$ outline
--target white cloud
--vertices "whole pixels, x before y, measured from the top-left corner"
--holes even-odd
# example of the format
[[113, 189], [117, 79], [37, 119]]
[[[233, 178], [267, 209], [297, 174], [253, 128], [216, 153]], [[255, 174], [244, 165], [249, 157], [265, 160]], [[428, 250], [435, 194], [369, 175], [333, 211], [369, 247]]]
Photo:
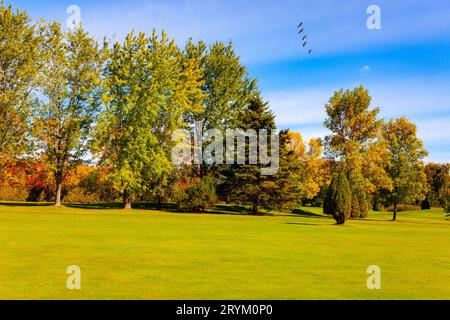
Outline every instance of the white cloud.
[[420, 119], [411, 119], [417, 124], [418, 130], [418, 135], [423, 139], [426, 144], [434, 145], [439, 144], [443, 144], [450, 145], [450, 117], [441, 117], [443, 118], [429, 119], [424, 120]]
[[283, 127], [295, 125], [308, 125], [320, 123], [325, 119], [325, 115], [324, 106], [331, 96], [333, 92], [331, 89], [317, 89], [301, 90], [283, 91], [269, 92], [266, 96], [270, 103], [272, 109], [276, 115], [278, 125]]
[[392, 80], [377, 84], [369, 85], [370, 93], [373, 98], [373, 106], [380, 106], [382, 117], [398, 117], [403, 116], [410, 117], [424, 115], [432, 116], [434, 112], [437, 118], [439, 113], [450, 112], [450, 84], [448, 79], [428, 78], [424, 78], [419, 79], [401, 80]]
[[371, 70], [370, 66], [368, 65], [366, 65], [359, 71], [364, 72], [370, 72]]
[[[425, 147], [431, 151], [428, 161], [450, 162], [450, 150], [446, 151], [450, 144], [450, 93], [444, 84], [441, 88], [432, 82], [427, 84], [423, 81], [410, 80], [403, 82], [392, 81], [371, 87], [370, 92], [373, 98], [373, 106], [380, 106], [381, 111], [380, 115], [386, 119], [405, 116], [417, 124], [419, 137], [424, 141]], [[306, 141], [312, 137], [323, 137], [329, 132], [322, 126], [326, 116], [324, 106], [332, 95], [335, 89], [323, 87], [312, 89], [295, 89], [269, 92], [265, 95], [268, 99], [277, 119], [277, 125], [281, 128], [287, 128], [301, 132]], [[345, 88], [352, 88], [351, 85]]]

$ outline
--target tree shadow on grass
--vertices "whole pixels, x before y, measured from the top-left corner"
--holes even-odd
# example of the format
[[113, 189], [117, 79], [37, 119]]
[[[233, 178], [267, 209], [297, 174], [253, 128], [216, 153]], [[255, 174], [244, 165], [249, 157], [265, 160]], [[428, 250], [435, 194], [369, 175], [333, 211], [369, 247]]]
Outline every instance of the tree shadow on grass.
[[52, 203], [44, 203], [26, 202], [0, 202], [0, 206], [11, 207], [49, 207], [55, 205]]
[[[132, 209], [137, 210], [142, 210], [157, 211], [169, 213], [186, 214], [200, 214], [223, 215], [251, 215], [248, 208], [244, 206], [222, 205], [216, 205], [215, 207], [208, 210], [204, 213], [198, 212], [188, 212], [180, 211], [174, 203], [166, 203], [162, 204], [162, 208], [158, 209], [156, 203], [132, 203]], [[123, 208], [123, 205], [120, 203], [105, 203], [101, 204], [66, 204], [65, 206], [69, 208], [79, 209], [84, 210], [119, 210]], [[262, 213], [258, 216], [264, 216], [271, 215], [270, 213]]]
[[299, 216], [307, 218], [322, 219], [330, 219], [330, 217], [325, 215], [312, 212], [304, 210], [305, 209], [296, 209], [292, 211], [292, 214], [295, 216]]
[[328, 224], [312, 223], [305, 223], [291, 222], [289, 222], [284, 224], [291, 225], [310, 226], [314, 226], [318, 227], [323, 226], [329, 226], [334, 224]]
[[[105, 203], [101, 204], [66, 204], [65, 207], [86, 210], [106, 210], [123, 209], [123, 204], [119, 203]], [[141, 210], [157, 211], [157, 203], [132, 203], [132, 209]], [[177, 210], [176, 205], [167, 203], [169, 204], [162, 204], [162, 209], [159, 211], [172, 212], [176, 212]]]
[[243, 206], [223, 205], [217, 205], [213, 208], [208, 210], [207, 214], [220, 214], [241, 215], [250, 215], [249, 211], [250, 211], [248, 207]]

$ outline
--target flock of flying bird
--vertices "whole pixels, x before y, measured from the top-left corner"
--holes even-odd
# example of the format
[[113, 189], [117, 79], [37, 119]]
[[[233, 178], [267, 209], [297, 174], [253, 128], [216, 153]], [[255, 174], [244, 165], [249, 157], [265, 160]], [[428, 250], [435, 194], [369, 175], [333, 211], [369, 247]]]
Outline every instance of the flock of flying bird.
[[[302, 21], [297, 27], [299, 30], [298, 34], [301, 36], [303, 35], [302, 39], [301, 39], [303, 43], [303, 48], [307, 49], [308, 40], [308, 36], [305, 32], [304, 28], [304, 24]], [[313, 51], [312, 49], [309, 49], [308, 52], [309, 55], [311, 55]]]

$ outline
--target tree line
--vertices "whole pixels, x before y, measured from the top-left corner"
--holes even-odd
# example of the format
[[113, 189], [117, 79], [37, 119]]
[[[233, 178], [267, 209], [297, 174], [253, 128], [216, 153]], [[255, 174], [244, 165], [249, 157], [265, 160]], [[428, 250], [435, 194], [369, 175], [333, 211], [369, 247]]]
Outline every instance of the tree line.
[[194, 133], [196, 123], [202, 123], [202, 130], [235, 128], [277, 130], [275, 117], [258, 88], [257, 80], [251, 77], [230, 43], [216, 42], [210, 45], [189, 40], [182, 49], [164, 32], [150, 34], [131, 32], [120, 42], [98, 42], [81, 27], [65, 32], [58, 22], [33, 22], [26, 12], [5, 5], [2, 0], [0, 11], [0, 178], [3, 188], [26, 186], [29, 201], [54, 201], [56, 207], [71, 197], [74, 201], [116, 201], [120, 197], [124, 208], [130, 209], [133, 201], [154, 201], [160, 209], [164, 202], [173, 202], [183, 211], [204, 212], [220, 201], [248, 206], [251, 213], [258, 214], [264, 209], [292, 210], [300, 204], [323, 205], [325, 213], [333, 215], [338, 223], [343, 223], [349, 218], [365, 218], [370, 210], [381, 206], [393, 206], [394, 221], [400, 204], [416, 204], [447, 207], [449, 200], [449, 166], [437, 164], [423, 165], [427, 152], [417, 134], [416, 126], [405, 118], [384, 121], [378, 117], [379, 109], [371, 107], [371, 97], [364, 87], [337, 91], [325, 106], [327, 117], [323, 125], [331, 132], [325, 139], [315, 138], [306, 143], [300, 134], [283, 129], [279, 135], [279, 171], [273, 176], [260, 175], [261, 161], [254, 165], [201, 164], [190, 166], [175, 166], [170, 156], [175, 143], [172, 133], [181, 128]]

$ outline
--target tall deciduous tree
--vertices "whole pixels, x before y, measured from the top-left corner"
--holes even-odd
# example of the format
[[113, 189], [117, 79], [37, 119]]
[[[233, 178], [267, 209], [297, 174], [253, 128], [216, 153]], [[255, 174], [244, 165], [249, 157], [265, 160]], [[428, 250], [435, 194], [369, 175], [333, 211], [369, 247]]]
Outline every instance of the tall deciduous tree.
[[201, 88], [204, 95], [203, 105], [204, 107], [201, 112], [193, 113], [194, 120], [201, 121], [203, 125], [202, 129], [205, 130], [237, 125], [239, 116], [255, 93], [256, 81], [251, 79], [247, 73], [247, 69], [241, 64], [239, 56], [235, 53], [232, 43], [226, 44], [219, 42], [214, 43], [207, 50], [204, 43], [193, 44], [190, 40], [185, 48], [188, 56], [200, 58], [201, 67], [203, 70], [203, 82]]
[[39, 27], [33, 25], [27, 13], [19, 10], [15, 10], [10, 6], [6, 6], [3, 0], [0, 5], [0, 167], [13, 157], [26, 151], [26, 134], [30, 111], [33, 100], [33, 90], [36, 84], [35, 80], [40, 66], [40, 47], [41, 39], [39, 35]]
[[123, 194], [124, 208], [131, 208], [132, 195], [147, 188], [153, 183], [160, 184], [173, 168], [170, 155], [172, 144], [171, 138], [173, 131], [183, 126], [183, 116], [190, 112], [197, 112], [201, 107], [202, 98], [201, 87], [201, 70], [198, 62], [194, 57], [186, 58], [172, 40], [163, 32], [160, 39], [154, 31], [152, 37], [147, 37], [144, 32], [137, 35], [130, 33], [122, 44], [116, 43], [112, 49], [111, 58], [106, 68], [105, 77], [104, 109], [99, 119], [96, 136], [97, 140], [95, 148], [100, 155], [103, 164], [109, 167], [109, 175], [117, 189]]
[[82, 161], [87, 151], [87, 143], [100, 101], [101, 66], [103, 62], [103, 58], [97, 42], [86, 33], [81, 27], [67, 33], [62, 31], [60, 24], [52, 23], [46, 27], [42, 49], [46, 62], [40, 73], [40, 97], [39, 106], [33, 123], [33, 134], [37, 145], [49, 164], [49, 168], [53, 173], [56, 185], [56, 195], [55, 206], [61, 205], [61, 193], [64, 180], [71, 169]]
[[[242, 65], [240, 58], [235, 52], [232, 43], [226, 44], [219, 42], [214, 43], [208, 47], [201, 41], [196, 44], [191, 41], [186, 44], [185, 54], [187, 57], [200, 60], [203, 80], [200, 87], [203, 94], [203, 109], [187, 114], [186, 120], [193, 127], [194, 121], [202, 125], [196, 128], [200, 133], [212, 129], [224, 130], [227, 128], [235, 128], [239, 126], [239, 117], [245, 109], [252, 97], [257, 93], [256, 80], [251, 79], [248, 74], [246, 67]], [[198, 172], [200, 176], [205, 176], [211, 168], [205, 164], [199, 165]]]
[[[386, 158], [386, 148], [383, 142], [380, 138], [383, 121], [376, 119], [380, 109], [376, 108], [370, 109], [371, 99], [369, 92], [362, 86], [351, 90], [341, 90], [335, 93], [326, 106], [327, 118], [324, 125], [333, 133], [325, 138], [328, 155], [340, 161], [342, 167], [341, 170], [347, 174], [352, 188], [352, 192], [355, 196], [359, 195], [359, 199], [366, 199], [367, 195], [376, 191], [378, 187], [383, 186], [390, 185], [390, 181], [384, 170], [384, 166]], [[355, 217], [364, 216], [366, 212], [361, 212], [361, 207], [359, 204], [358, 208], [359, 214], [354, 213]]]
[[396, 221], [398, 204], [409, 202], [414, 202], [422, 199], [426, 190], [426, 178], [423, 169], [423, 160], [429, 153], [424, 149], [423, 143], [417, 136], [417, 129], [415, 125], [405, 118], [394, 119], [385, 124], [383, 128], [383, 137], [387, 144], [389, 158], [389, 162], [386, 171], [393, 183], [392, 191], [386, 190], [386, 197], [390, 203], [394, 206], [393, 220]]
[[290, 140], [288, 144], [289, 150], [293, 151], [296, 158], [300, 163], [299, 180], [302, 200], [310, 200], [317, 196], [323, 187], [325, 187], [331, 177], [331, 173], [325, 159], [322, 157], [323, 149], [321, 140], [317, 138], [313, 138], [309, 141], [308, 145], [304, 142], [301, 134], [297, 132], [289, 132], [289, 136]]

